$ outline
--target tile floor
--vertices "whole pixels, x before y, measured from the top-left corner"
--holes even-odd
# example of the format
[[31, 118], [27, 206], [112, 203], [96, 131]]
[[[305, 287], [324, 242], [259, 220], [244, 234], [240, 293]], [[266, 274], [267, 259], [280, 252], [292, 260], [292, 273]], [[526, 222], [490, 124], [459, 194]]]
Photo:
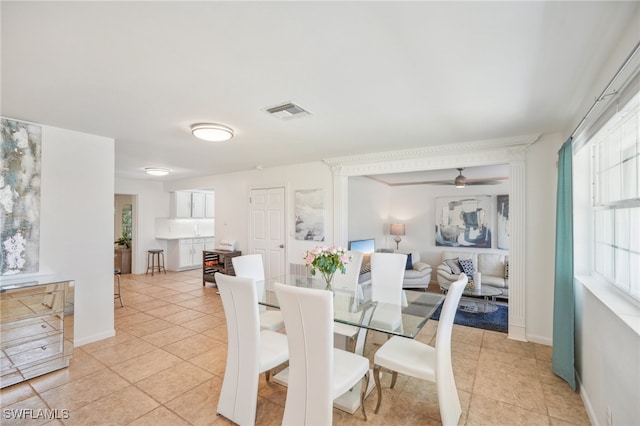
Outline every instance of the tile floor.
[[[115, 302], [115, 337], [76, 348], [70, 367], [1, 390], [2, 425], [64, 424], [69, 425], [191, 425], [232, 424], [215, 413], [224, 371], [226, 352], [226, 326], [220, 299], [212, 285], [202, 286], [200, 270], [151, 275], [126, 275], [122, 277], [123, 309]], [[454, 372], [463, 409], [460, 425], [588, 425], [589, 421], [580, 397], [550, 371], [551, 347], [507, 340], [505, 334], [455, 325], [452, 344]], [[394, 389], [389, 389], [390, 374], [383, 376], [383, 401], [379, 414], [372, 414], [377, 400], [375, 391], [365, 402], [369, 419], [366, 423], [359, 411], [352, 415], [334, 409], [334, 423], [356, 425], [439, 425], [440, 421], [435, 388], [432, 384], [400, 376]], [[261, 376], [257, 412], [257, 425], [276, 425], [281, 423], [287, 388], [266, 381]], [[29, 408], [34, 418], [41, 408], [58, 410], [58, 419], [13, 419], [10, 414]], [[417, 338], [429, 344], [433, 341], [438, 322], [429, 321]], [[372, 360], [375, 349], [386, 337], [370, 332], [366, 353]]]

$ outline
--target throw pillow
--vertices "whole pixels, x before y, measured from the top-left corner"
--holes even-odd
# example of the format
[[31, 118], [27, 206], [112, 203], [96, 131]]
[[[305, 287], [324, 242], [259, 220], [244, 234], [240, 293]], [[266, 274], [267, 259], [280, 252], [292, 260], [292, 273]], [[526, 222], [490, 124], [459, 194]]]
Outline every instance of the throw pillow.
[[459, 262], [461, 266], [463, 271], [467, 276], [471, 280], [475, 271], [475, 270], [472, 259], [460, 259]]
[[412, 259], [412, 255], [410, 252], [408, 255], [407, 253], [407, 258], [406, 263], [405, 270], [412, 270], [413, 268]]
[[452, 274], [457, 275], [458, 275], [462, 272], [459, 261], [459, 257], [454, 259], [448, 259], [444, 260], [444, 263], [451, 268], [452, 272]]

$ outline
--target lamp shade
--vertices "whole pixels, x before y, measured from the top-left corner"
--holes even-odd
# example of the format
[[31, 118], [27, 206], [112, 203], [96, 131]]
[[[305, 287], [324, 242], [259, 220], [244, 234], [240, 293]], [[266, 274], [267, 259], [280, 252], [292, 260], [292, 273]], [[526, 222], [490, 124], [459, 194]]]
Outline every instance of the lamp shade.
[[391, 224], [390, 227], [390, 234], [393, 235], [405, 235], [405, 225], [403, 224]]

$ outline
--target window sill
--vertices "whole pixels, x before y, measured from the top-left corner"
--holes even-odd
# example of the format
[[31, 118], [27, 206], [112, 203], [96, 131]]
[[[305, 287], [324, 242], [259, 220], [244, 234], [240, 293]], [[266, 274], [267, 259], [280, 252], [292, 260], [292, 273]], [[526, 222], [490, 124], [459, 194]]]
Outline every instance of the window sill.
[[575, 276], [576, 280], [580, 283], [622, 321], [626, 324], [640, 337], [640, 307], [635, 303], [624, 296], [621, 292], [611, 285], [600, 280], [594, 277], [581, 275], [583, 276]]

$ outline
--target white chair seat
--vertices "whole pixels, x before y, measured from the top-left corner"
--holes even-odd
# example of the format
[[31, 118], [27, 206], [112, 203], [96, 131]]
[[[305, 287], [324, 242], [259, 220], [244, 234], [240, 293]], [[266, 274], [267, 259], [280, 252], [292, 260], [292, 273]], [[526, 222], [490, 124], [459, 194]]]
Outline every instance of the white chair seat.
[[371, 321], [371, 326], [387, 330], [399, 330], [402, 326], [402, 315], [398, 306], [393, 306], [382, 303], [377, 306], [375, 317]]
[[284, 322], [280, 311], [269, 310], [265, 310], [260, 312], [260, 324], [261, 330], [267, 330], [276, 331], [284, 328]]
[[358, 332], [359, 331], [359, 327], [342, 323], [338, 323], [336, 322], [334, 326], [334, 333], [344, 336], [351, 337], [355, 336]]
[[260, 350], [259, 369], [260, 373], [267, 371], [287, 361], [289, 357], [288, 349], [288, 341], [286, 335], [268, 330], [261, 330], [260, 335]]
[[415, 340], [397, 336], [393, 336], [379, 348], [375, 355], [376, 362], [395, 372], [430, 381], [435, 382], [435, 378], [436, 352], [434, 348]]
[[334, 399], [349, 391], [359, 379], [362, 379], [369, 369], [369, 363], [368, 359], [354, 353], [339, 349], [334, 348], [333, 392], [332, 394]]

